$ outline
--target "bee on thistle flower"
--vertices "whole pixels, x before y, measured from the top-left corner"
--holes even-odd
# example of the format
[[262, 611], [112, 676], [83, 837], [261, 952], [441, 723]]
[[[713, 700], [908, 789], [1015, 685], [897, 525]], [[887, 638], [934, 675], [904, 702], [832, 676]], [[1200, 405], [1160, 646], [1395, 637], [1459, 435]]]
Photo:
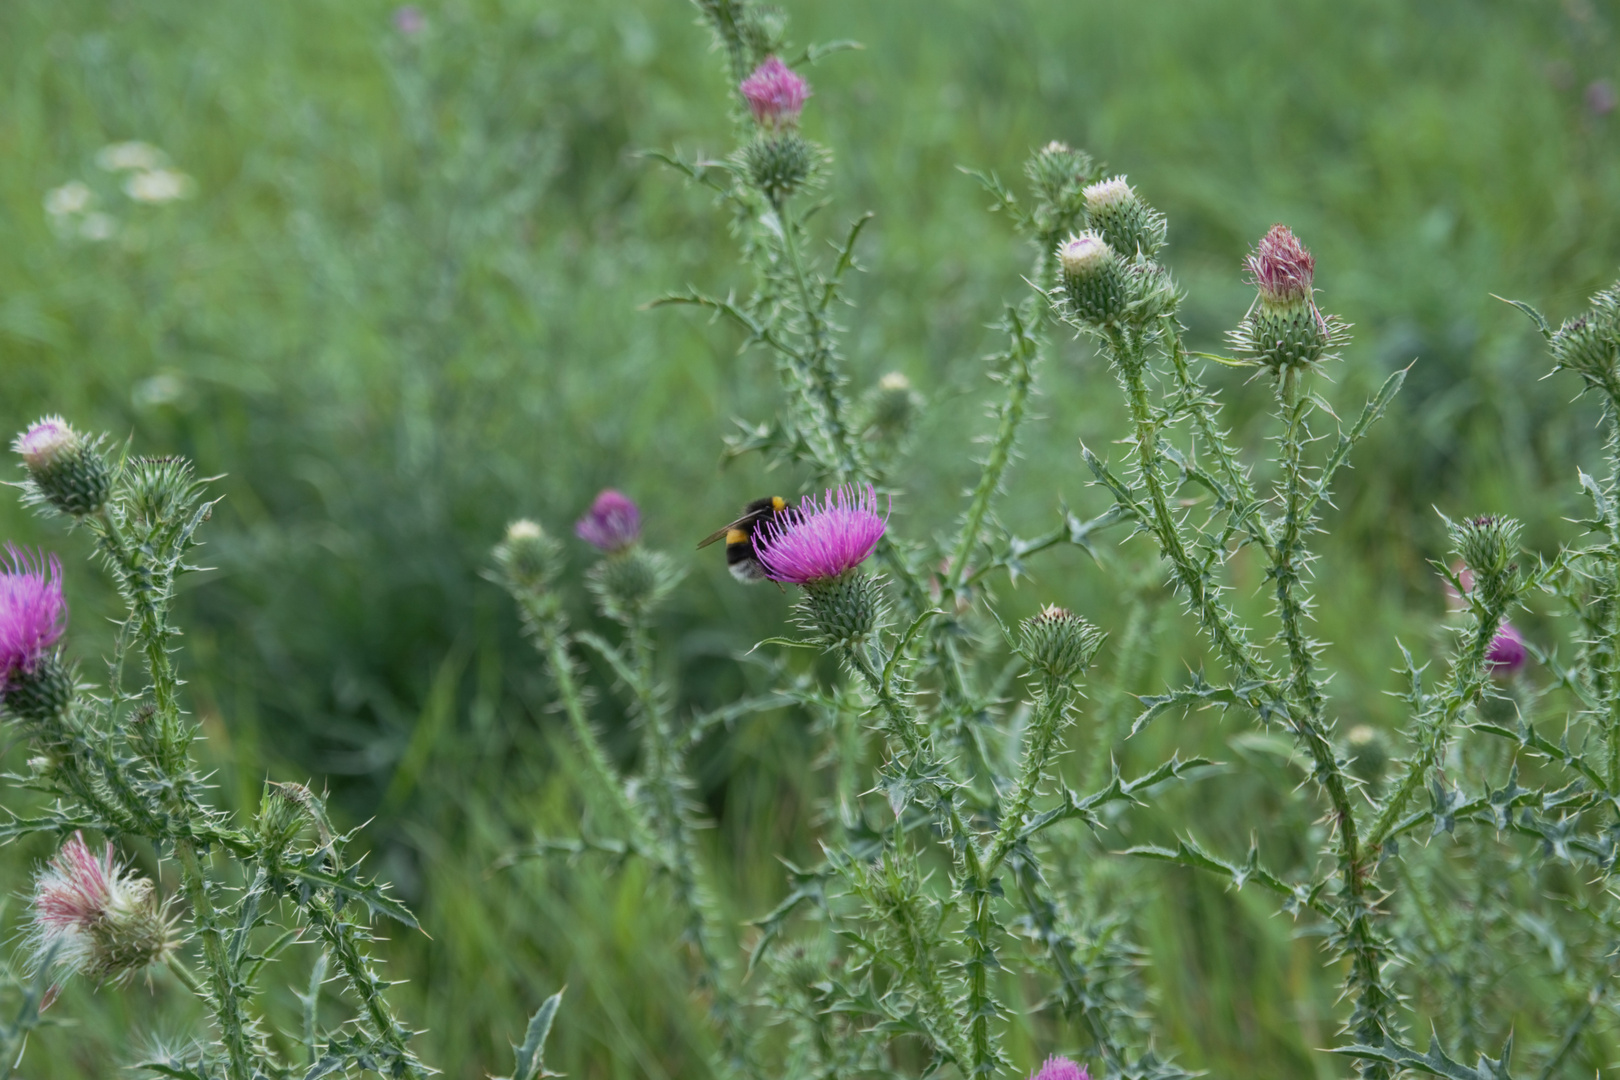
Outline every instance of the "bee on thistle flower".
[[769, 575], [757, 557], [755, 549], [755, 535], [760, 526], [787, 511], [787, 501], [779, 496], [770, 496], [751, 501], [745, 506], [741, 516], [708, 536], [697, 545], [700, 550], [724, 538], [728, 569], [735, 579], [745, 584], [753, 584], [766, 580]]
[[767, 521], [757, 532], [753, 544], [756, 556], [771, 580], [799, 585], [805, 590], [804, 612], [809, 627], [831, 644], [860, 643], [876, 629], [881, 613], [881, 598], [876, 580], [858, 569], [872, 553], [886, 530], [888, 510], [879, 515], [874, 488], [847, 485], [827, 491], [819, 501], [813, 496]]

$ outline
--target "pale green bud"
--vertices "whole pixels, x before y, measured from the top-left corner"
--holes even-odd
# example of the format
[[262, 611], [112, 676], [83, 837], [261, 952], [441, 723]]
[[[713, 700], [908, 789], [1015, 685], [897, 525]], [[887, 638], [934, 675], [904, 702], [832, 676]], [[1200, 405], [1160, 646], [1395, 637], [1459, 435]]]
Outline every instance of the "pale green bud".
[[1035, 672], [1055, 682], [1067, 681], [1086, 669], [1104, 641], [1104, 635], [1085, 619], [1055, 605], [1048, 605], [1039, 614], [1024, 621], [1021, 626], [1019, 650]]

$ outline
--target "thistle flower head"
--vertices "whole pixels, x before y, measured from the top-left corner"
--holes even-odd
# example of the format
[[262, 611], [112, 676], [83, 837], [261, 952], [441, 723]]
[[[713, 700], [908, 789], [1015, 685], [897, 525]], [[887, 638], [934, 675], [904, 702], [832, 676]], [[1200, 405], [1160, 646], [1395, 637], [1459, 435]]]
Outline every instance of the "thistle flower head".
[[1261, 239], [1245, 262], [1251, 281], [1259, 291], [1262, 303], [1277, 305], [1293, 305], [1309, 301], [1312, 295], [1315, 259], [1288, 227], [1276, 223]]
[[1031, 1076], [1031, 1080], [1089, 1080], [1089, 1075], [1086, 1069], [1069, 1059], [1055, 1055], [1048, 1058], [1039, 1070]]
[[495, 546], [492, 555], [505, 583], [511, 589], [533, 592], [543, 592], [560, 571], [561, 545], [546, 533], [538, 523], [528, 519], [520, 519], [510, 524], [503, 540]]
[[630, 499], [615, 489], [605, 489], [596, 498], [588, 512], [575, 523], [575, 534], [604, 553], [615, 554], [633, 545], [639, 540], [641, 525], [639, 507]]
[[1488, 648], [1486, 655], [1486, 664], [1493, 674], [1512, 674], [1521, 669], [1528, 658], [1528, 652], [1523, 638], [1510, 623], [1503, 622]]
[[1070, 237], [1059, 246], [1058, 256], [1065, 275], [1077, 278], [1089, 277], [1115, 257], [1112, 247], [1096, 232], [1086, 231]]
[[126, 977], [161, 959], [174, 945], [172, 923], [152, 881], [117, 865], [110, 844], [98, 856], [86, 844], [81, 833], [75, 833], [37, 876], [31, 904], [31, 939], [36, 956], [52, 955], [57, 966], [68, 973], [82, 973], [97, 981]]
[[14, 440], [13, 449], [23, 457], [25, 465], [32, 471], [47, 467], [59, 461], [78, 447], [83, 438], [59, 416], [52, 415], [44, 417], [32, 424]]
[[775, 128], [796, 124], [805, 102], [811, 94], [809, 84], [776, 56], [771, 54], [738, 86], [757, 122], [764, 126]]
[[836, 578], [860, 565], [869, 557], [886, 528], [888, 513], [878, 514], [875, 493], [870, 484], [863, 489], [847, 485], [827, 491], [819, 503], [813, 496], [764, 524], [755, 534], [755, 553], [772, 580], [802, 585]]
[[1106, 179], [1090, 185], [1084, 189], [1083, 194], [1088, 212], [1095, 213], [1101, 210], [1125, 204], [1136, 199], [1136, 193], [1123, 175]]
[[1100, 326], [1115, 322], [1125, 314], [1129, 300], [1129, 283], [1116, 251], [1100, 232], [1088, 230], [1074, 235], [1060, 244], [1057, 251], [1063, 293], [1070, 316], [1085, 323]]
[[68, 609], [63, 594], [60, 561], [53, 555], [48, 557], [7, 544], [5, 550], [10, 566], [0, 561], [0, 689], [4, 688], [19, 675], [33, 672], [65, 632]]
[[60, 417], [52, 415], [36, 421], [13, 441], [12, 446], [22, 457], [32, 482], [30, 498], [47, 503], [62, 513], [77, 517], [97, 512], [110, 494], [113, 476], [111, 466], [100, 447], [100, 440], [88, 438], [77, 432]]

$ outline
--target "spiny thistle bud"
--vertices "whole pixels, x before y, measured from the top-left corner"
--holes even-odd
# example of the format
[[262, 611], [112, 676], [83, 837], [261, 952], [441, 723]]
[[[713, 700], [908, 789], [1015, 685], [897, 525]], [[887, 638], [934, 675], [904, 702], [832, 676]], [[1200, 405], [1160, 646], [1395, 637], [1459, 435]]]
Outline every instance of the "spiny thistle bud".
[[196, 481], [190, 461], [179, 455], [133, 457], [129, 461], [123, 478], [129, 522], [138, 529], [149, 532], [164, 527], [189, 514], [200, 495], [202, 485]]
[[640, 539], [641, 523], [639, 508], [631, 499], [614, 489], [604, 489], [597, 497], [588, 512], [575, 523], [575, 534], [605, 554], [615, 554], [635, 544]]
[[882, 618], [882, 596], [878, 582], [858, 568], [869, 557], [886, 529], [887, 514], [878, 515], [874, 489], [869, 485], [863, 489], [846, 486], [827, 491], [819, 503], [813, 496], [768, 521], [755, 533], [755, 554], [772, 580], [800, 585], [806, 590], [802, 607], [806, 625], [828, 644], [846, 645], [861, 642], [873, 632]]
[[596, 597], [604, 615], [626, 625], [641, 620], [649, 612], [658, 606], [683, 576], [664, 553], [646, 550], [638, 545], [608, 556], [591, 569], [587, 576], [587, 586]]
[[1090, 1080], [1087, 1069], [1064, 1057], [1050, 1056], [1039, 1070], [1031, 1076], [1030, 1080]]
[[913, 388], [909, 379], [901, 372], [889, 372], [863, 397], [861, 428], [869, 440], [895, 442], [905, 435], [924, 403], [922, 397]]
[[794, 131], [789, 130], [776, 135], [762, 134], [751, 141], [741, 151], [741, 162], [750, 183], [773, 204], [780, 205], [807, 183], [814, 174], [820, 159], [820, 153], [814, 145]]
[[1448, 524], [1455, 552], [1465, 562], [1478, 588], [1484, 592], [1487, 604], [1493, 602], [1492, 592], [1500, 591], [1513, 568], [1512, 561], [1517, 551], [1521, 527], [1514, 519], [1486, 515]]
[[48, 416], [36, 422], [14, 440], [13, 449], [21, 456], [40, 499], [64, 514], [80, 517], [96, 513], [105, 503], [111, 491], [113, 469], [98, 440], [88, 438], [77, 432], [59, 416]]
[[1167, 233], [1166, 217], [1142, 201], [1123, 176], [1117, 176], [1086, 187], [1083, 193], [1088, 224], [1091, 229], [1101, 235], [1116, 252], [1126, 258], [1138, 254], [1150, 259], [1164, 246]]
[[516, 588], [541, 592], [554, 580], [560, 568], [561, 545], [532, 520], [520, 519], [509, 524], [505, 538], [493, 549], [493, 557], [506, 583]]
[[152, 881], [117, 866], [110, 844], [97, 857], [76, 832], [37, 877], [31, 905], [31, 941], [36, 957], [53, 956], [56, 966], [70, 974], [79, 972], [98, 982], [127, 978], [162, 959], [175, 947], [172, 920]]
[[71, 705], [75, 682], [71, 669], [62, 661], [56, 646], [66, 629], [67, 607], [63, 594], [60, 562], [54, 555], [46, 558], [8, 544], [5, 550], [11, 564], [0, 571], [0, 691], [5, 711], [18, 719], [40, 723], [61, 717]]
[[1322, 316], [1313, 298], [1314, 258], [1287, 227], [1279, 224], [1272, 227], [1244, 262], [1251, 281], [1257, 288], [1257, 299], [1237, 329], [1228, 336], [1240, 355], [1262, 362], [1276, 377], [1291, 369], [1305, 368], [1330, 357], [1330, 350], [1343, 342], [1345, 325], [1335, 318]]
[[1061, 235], [1077, 228], [1082, 221], [1084, 210], [1083, 188], [1096, 177], [1098, 169], [1090, 155], [1059, 141], [1053, 141], [1034, 153], [1026, 164], [1025, 170], [1036, 195], [1035, 224], [1042, 233]]
[[739, 89], [758, 124], [774, 132], [796, 125], [805, 102], [811, 94], [809, 84], [776, 56], [770, 55], [740, 84]]
[[1347, 742], [1349, 769], [1352, 774], [1376, 790], [1385, 775], [1390, 757], [1388, 743], [1378, 730], [1368, 725], [1357, 725], [1348, 732]]
[[1552, 337], [1551, 348], [1556, 370], [1572, 370], [1581, 375], [1588, 385], [1620, 393], [1620, 324], [1620, 284], [1593, 296], [1588, 312], [1565, 322]]
[[295, 839], [311, 819], [310, 806], [316, 802], [316, 796], [305, 786], [300, 784], [266, 782], [256, 823], [259, 842], [265, 850], [279, 854]]
[[1090, 663], [1104, 640], [1104, 635], [1085, 619], [1055, 605], [1048, 605], [1037, 615], [1023, 621], [1019, 649], [1034, 671], [1054, 682], [1067, 681], [1083, 671]]
[[1487, 649], [1486, 663], [1492, 674], [1505, 676], [1517, 673], [1525, 664], [1528, 658], [1528, 652], [1523, 638], [1512, 625], [1504, 621]]
[[1057, 253], [1062, 277], [1062, 288], [1071, 316], [1083, 322], [1099, 326], [1115, 322], [1125, 314], [1128, 302], [1128, 284], [1124, 270], [1113, 248], [1098, 233], [1087, 231], [1071, 237], [1059, 246]]
[[738, 28], [751, 53], [758, 55], [779, 52], [784, 46], [788, 20], [786, 12], [778, 5], [750, 4], [744, 11]]

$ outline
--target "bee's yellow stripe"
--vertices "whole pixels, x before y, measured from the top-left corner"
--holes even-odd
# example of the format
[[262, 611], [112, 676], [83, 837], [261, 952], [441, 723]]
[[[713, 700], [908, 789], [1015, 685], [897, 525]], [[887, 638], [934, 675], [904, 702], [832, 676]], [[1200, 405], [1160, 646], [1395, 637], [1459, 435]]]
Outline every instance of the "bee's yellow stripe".
[[727, 531], [725, 538], [725, 542], [729, 545], [738, 544], [744, 544], [749, 542], [749, 534], [743, 530], [734, 528]]

